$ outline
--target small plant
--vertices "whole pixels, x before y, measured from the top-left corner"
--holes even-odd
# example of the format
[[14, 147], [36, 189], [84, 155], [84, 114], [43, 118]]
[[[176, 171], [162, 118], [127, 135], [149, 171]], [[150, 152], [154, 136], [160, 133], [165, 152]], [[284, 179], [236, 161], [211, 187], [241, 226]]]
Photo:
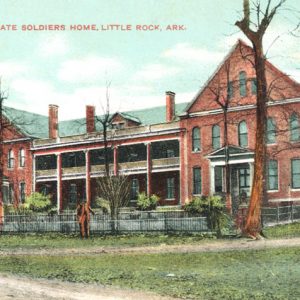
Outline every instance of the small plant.
[[104, 214], [109, 214], [110, 212], [110, 206], [109, 201], [106, 200], [100, 197], [96, 199], [95, 204], [95, 208], [100, 208]]
[[184, 206], [184, 210], [196, 214], [201, 213], [207, 217], [208, 226], [212, 230], [216, 231], [218, 236], [220, 236], [222, 231], [229, 223], [229, 216], [226, 214], [224, 201], [222, 197], [217, 195], [206, 197], [196, 197], [192, 199], [189, 203]]
[[190, 213], [195, 214], [203, 213], [204, 211], [203, 203], [204, 199], [205, 198], [195, 197], [191, 200], [191, 201], [184, 206], [184, 210]]
[[51, 207], [51, 202], [50, 197], [37, 192], [35, 192], [30, 195], [31, 196], [26, 197], [25, 202], [22, 206], [23, 208], [36, 212], [47, 212]]
[[159, 201], [159, 197], [158, 196], [154, 194], [149, 197], [144, 192], [138, 194], [137, 204], [137, 208], [140, 210], [144, 211], [149, 210], [155, 210]]

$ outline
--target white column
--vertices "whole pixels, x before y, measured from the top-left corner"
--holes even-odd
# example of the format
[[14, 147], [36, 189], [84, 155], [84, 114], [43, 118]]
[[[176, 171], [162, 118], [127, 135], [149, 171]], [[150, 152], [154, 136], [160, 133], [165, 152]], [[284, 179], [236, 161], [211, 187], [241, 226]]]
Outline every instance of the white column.
[[250, 193], [251, 195], [252, 187], [253, 180], [254, 170], [254, 164], [251, 162], [249, 162], [250, 174]]
[[32, 175], [33, 173], [32, 181], [33, 179], [32, 186], [32, 193], [36, 191], [36, 157], [34, 153], [32, 163], [32, 172], [33, 170]]
[[215, 192], [215, 166], [211, 164], [210, 165], [210, 193], [213, 195]]

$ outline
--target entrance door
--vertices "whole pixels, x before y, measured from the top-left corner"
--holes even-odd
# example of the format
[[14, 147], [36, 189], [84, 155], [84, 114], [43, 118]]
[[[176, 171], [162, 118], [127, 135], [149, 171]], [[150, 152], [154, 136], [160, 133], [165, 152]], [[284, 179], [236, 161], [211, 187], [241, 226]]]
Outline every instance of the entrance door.
[[235, 214], [237, 213], [241, 198], [244, 197], [248, 198], [250, 195], [250, 169], [248, 164], [239, 164], [231, 166], [231, 185], [232, 207], [232, 213]]

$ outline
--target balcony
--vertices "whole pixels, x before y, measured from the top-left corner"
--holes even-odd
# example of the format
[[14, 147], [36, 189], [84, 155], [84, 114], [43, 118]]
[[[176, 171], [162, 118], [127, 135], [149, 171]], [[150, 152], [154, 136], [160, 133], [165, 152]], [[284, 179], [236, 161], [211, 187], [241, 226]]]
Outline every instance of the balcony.
[[57, 173], [57, 170], [55, 169], [50, 169], [46, 170], [38, 170], [37, 169], [36, 174], [35, 173], [37, 179], [41, 178], [50, 177], [50, 178], [52, 177], [56, 177]]
[[175, 168], [178, 169], [180, 164], [180, 158], [178, 157], [169, 157], [171, 158], [167, 158], [153, 159], [152, 162], [152, 168], [153, 170], [157, 170], [169, 168], [171, 169]]
[[121, 172], [127, 173], [128, 172], [141, 172], [145, 173], [147, 169], [147, 161], [143, 160], [145, 161], [126, 162], [117, 164], [120, 171]]

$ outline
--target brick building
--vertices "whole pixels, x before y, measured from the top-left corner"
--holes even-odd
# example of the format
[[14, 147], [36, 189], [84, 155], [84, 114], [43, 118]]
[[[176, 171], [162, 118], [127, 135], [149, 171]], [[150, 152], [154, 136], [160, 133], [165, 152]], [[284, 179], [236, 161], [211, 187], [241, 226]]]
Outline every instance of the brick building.
[[[256, 78], [251, 59], [252, 49], [239, 40], [208, 81], [191, 102], [175, 104], [175, 93], [166, 91], [166, 102], [164, 106], [136, 111], [115, 113], [112, 117], [112, 123], [108, 134], [109, 140], [109, 158], [111, 174], [121, 173], [129, 176], [131, 183], [131, 203], [134, 204], [138, 192], [154, 193], [160, 196], [160, 205], [177, 205], [184, 204], [196, 195], [206, 195], [223, 192], [225, 188], [225, 159], [230, 164], [230, 180], [233, 212], [237, 210], [241, 195], [250, 195], [254, 159]], [[14, 133], [6, 136], [4, 149], [5, 201], [13, 201], [13, 194], [16, 203], [24, 200], [24, 194], [29, 194], [35, 190], [49, 194], [59, 210], [74, 206], [77, 200], [85, 199], [94, 201], [97, 196], [96, 189], [96, 178], [105, 174], [102, 129], [97, 122], [94, 107], [86, 106], [86, 119], [58, 122], [58, 106], [49, 105], [49, 117], [9, 109], [11, 119], [20, 113], [27, 121], [16, 125]], [[300, 86], [267, 61], [266, 69], [269, 92], [268, 109], [267, 144], [268, 156], [266, 206], [289, 201], [300, 201]], [[224, 104], [226, 109], [228, 139], [226, 144], [224, 136]]]

